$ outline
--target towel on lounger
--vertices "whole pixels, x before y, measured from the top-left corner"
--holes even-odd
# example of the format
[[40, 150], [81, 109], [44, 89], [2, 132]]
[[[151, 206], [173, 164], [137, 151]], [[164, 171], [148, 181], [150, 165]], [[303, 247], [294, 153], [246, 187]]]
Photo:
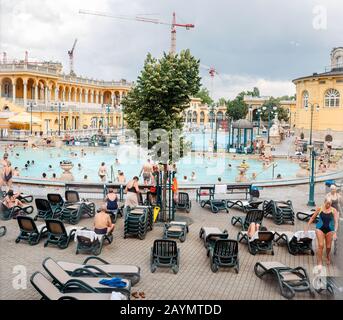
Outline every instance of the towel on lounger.
[[99, 284], [105, 285], [111, 287], [119, 288], [123, 288], [126, 287], [126, 282], [122, 281], [122, 279], [120, 278], [113, 278], [111, 279], [103, 279], [99, 281]]

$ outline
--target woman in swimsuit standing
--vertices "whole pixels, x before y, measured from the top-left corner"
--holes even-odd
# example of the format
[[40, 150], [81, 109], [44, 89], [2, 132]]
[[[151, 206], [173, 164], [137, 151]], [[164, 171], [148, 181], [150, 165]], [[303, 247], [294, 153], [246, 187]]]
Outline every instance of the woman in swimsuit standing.
[[341, 195], [337, 192], [337, 188], [336, 185], [332, 184], [330, 188], [331, 189], [330, 193], [327, 194], [327, 198], [331, 200], [332, 204], [332, 208], [333, 207], [337, 210], [339, 217], [342, 212], [342, 208], [341, 203], [342, 203], [342, 199]]
[[316, 225], [317, 249], [317, 261], [319, 266], [322, 266], [322, 258], [324, 246], [324, 241], [326, 246], [326, 259], [327, 265], [330, 265], [330, 256], [332, 241], [336, 239], [336, 234], [338, 226], [338, 214], [336, 209], [332, 206], [332, 202], [330, 198], [325, 198], [324, 205], [316, 210], [309, 221], [307, 226], [305, 227], [305, 231], [308, 231], [309, 226], [314, 222], [318, 216], [318, 221]]
[[8, 190], [12, 188], [12, 184], [13, 170], [11, 166], [11, 162], [9, 162], [8, 160], [7, 165], [6, 164], [3, 168], [2, 177], [3, 185], [7, 186]]
[[133, 208], [137, 206], [138, 206], [138, 193], [140, 192], [139, 189], [138, 183], [139, 179], [136, 175], [131, 181], [129, 181], [125, 189], [125, 191], [127, 194], [125, 201], [125, 207], [128, 207]]
[[108, 175], [107, 173], [107, 169], [104, 162], [102, 162], [100, 167], [98, 171], [98, 174], [102, 182], [106, 182], [106, 176]]

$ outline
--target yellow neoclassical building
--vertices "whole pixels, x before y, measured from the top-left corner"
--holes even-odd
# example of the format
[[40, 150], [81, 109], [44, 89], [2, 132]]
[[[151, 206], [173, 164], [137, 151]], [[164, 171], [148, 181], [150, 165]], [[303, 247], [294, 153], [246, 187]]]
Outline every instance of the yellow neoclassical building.
[[292, 81], [296, 86], [296, 126], [299, 132], [303, 131], [307, 135], [310, 128], [311, 111], [311, 104], [313, 107], [313, 122], [314, 137], [323, 140], [331, 135], [334, 139], [343, 140], [343, 51], [343, 47], [333, 48], [331, 55], [331, 65], [322, 73], [314, 73], [311, 75], [298, 78]]
[[11, 117], [20, 112], [32, 112], [35, 119], [40, 118], [40, 122], [35, 124], [36, 130], [47, 132], [58, 129], [59, 123], [61, 130], [99, 128], [107, 126], [108, 118], [110, 127], [117, 128], [122, 126], [122, 113], [120, 107], [121, 100], [134, 84], [125, 80], [115, 81], [96, 80], [78, 76], [71, 76], [62, 73], [62, 65], [58, 63], [47, 62], [41, 63], [18, 62], [6, 63], [3, 60], [0, 64], [0, 95], [1, 99], [0, 122], [1, 127], [7, 126], [11, 129], [28, 129], [28, 124], [11, 123]]

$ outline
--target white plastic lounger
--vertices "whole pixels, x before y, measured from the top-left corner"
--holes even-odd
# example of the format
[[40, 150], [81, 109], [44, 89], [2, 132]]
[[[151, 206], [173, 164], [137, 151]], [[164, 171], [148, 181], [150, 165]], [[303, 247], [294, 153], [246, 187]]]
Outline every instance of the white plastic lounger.
[[110, 280], [112, 277], [73, 277], [69, 275], [65, 270], [58, 265], [56, 261], [49, 257], [44, 260], [42, 264], [47, 273], [53, 278], [54, 282], [58, 284], [64, 292], [70, 291], [74, 292], [79, 291], [84, 292], [84, 286], [91, 287], [95, 289], [100, 292], [104, 292], [106, 293], [114, 291], [123, 293], [125, 295], [129, 298], [130, 296], [131, 285], [131, 281], [126, 279], [121, 280], [126, 283], [126, 286], [122, 288], [112, 287], [98, 283], [103, 279]]
[[[140, 267], [133, 265], [110, 264], [110, 263], [98, 257], [91, 256], [86, 259], [82, 264], [74, 263], [63, 261], [58, 261], [57, 264], [66, 272], [73, 277], [81, 277], [85, 276], [90, 277], [122, 277], [131, 281], [132, 286], [138, 283], [140, 279]], [[101, 264], [90, 264], [88, 261], [94, 260], [96, 262]]]
[[200, 230], [199, 235], [200, 239], [202, 239], [204, 243], [205, 248], [208, 249], [209, 243], [210, 242], [220, 239], [228, 239], [228, 235], [229, 237], [227, 230], [221, 231], [219, 228], [215, 227], [202, 227]]
[[[41, 272], [36, 272], [31, 276], [30, 281], [34, 288], [37, 290], [44, 300], [111, 300], [112, 296], [112, 293], [97, 293], [94, 288], [87, 288], [86, 286], [84, 287], [88, 289], [88, 293], [74, 293], [76, 292], [64, 293], [60, 292], [57, 287], [46, 278]], [[127, 300], [127, 296], [121, 295], [121, 298]]]

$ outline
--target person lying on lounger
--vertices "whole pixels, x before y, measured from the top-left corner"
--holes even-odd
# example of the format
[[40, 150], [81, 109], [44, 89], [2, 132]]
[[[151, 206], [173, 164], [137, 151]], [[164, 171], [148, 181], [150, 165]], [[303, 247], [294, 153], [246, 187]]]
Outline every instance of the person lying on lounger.
[[107, 235], [112, 234], [114, 229], [114, 225], [111, 220], [110, 216], [107, 213], [107, 204], [102, 204], [101, 208], [94, 218], [94, 232], [98, 234], [103, 234]]
[[257, 237], [258, 239], [258, 232], [261, 231], [268, 231], [266, 227], [262, 226], [260, 226], [260, 224], [252, 222], [249, 226], [248, 229], [247, 233], [250, 241], [251, 241]]
[[17, 195], [14, 194], [13, 190], [9, 190], [7, 193], [7, 195], [2, 202], [8, 209], [10, 209], [16, 206], [23, 207], [23, 203], [19, 200], [17, 199]]

